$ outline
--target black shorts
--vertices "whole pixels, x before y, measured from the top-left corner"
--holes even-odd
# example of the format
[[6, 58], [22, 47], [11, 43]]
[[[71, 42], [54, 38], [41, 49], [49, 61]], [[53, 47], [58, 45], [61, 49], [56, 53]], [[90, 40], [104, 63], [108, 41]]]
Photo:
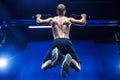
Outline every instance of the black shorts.
[[79, 64], [80, 62], [76, 53], [75, 54], [75, 49], [74, 49], [71, 41], [69, 40], [71, 39], [65, 38], [58, 38], [54, 40], [50, 46], [50, 48], [46, 56], [43, 61], [43, 63], [47, 61], [47, 60], [51, 60], [52, 54], [53, 53], [51, 53], [54, 48], [58, 48], [59, 51], [64, 55], [68, 54], [69, 53], [72, 57], [72, 59], [75, 59]]

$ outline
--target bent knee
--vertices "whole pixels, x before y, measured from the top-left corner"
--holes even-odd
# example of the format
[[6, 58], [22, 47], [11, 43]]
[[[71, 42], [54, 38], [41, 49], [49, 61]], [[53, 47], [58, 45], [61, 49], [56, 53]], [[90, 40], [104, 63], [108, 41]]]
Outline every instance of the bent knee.
[[81, 72], [81, 67], [80, 62], [79, 64], [76, 60], [72, 59], [71, 63], [71, 67], [75, 69], [75, 71], [79, 72], [80, 70]]
[[81, 66], [79, 64], [77, 71], [76, 69], [77, 72], [81, 71]]
[[43, 70], [47, 70], [45, 64], [42, 64], [41, 69]]
[[48, 70], [46, 69], [51, 68], [51, 60], [50, 60], [46, 61], [46, 62], [42, 64], [41, 69], [44, 70]]

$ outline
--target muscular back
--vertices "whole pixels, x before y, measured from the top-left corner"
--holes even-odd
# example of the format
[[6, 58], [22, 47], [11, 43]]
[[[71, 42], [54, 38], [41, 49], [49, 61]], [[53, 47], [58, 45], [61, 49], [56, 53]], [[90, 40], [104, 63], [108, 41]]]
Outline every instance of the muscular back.
[[38, 14], [35, 16], [37, 17], [36, 20], [37, 23], [51, 23], [52, 24], [52, 28], [54, 39], [59, 38], [69, 38], [70, 26], [71, 24], [84, 25], [86, 23], [86, 19], [87, 15], [85, 14], [81, 14], [81, 16], [82, 18], [77, 20], [77, 19], [72, 18], [68, 18], [64, 16], [57, 16], [53, 18], [49, 18], [44, 20], [40, 18], [42, 17], [40, 16], [42, 15]]
[[64, 16], [60, 17], [61, 16], [57, 16], [53, 18], [51, 22], [52, 26], [52, 28], [54, 39], [59, 38], [69, 38], [70, 26], [71, 22], [70, 24], [69, 18], [68, 18]]

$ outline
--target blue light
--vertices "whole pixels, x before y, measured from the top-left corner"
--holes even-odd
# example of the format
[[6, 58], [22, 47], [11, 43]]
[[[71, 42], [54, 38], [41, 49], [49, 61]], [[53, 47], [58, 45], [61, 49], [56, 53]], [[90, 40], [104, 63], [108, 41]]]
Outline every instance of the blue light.
[[1, 58], [0, 61], [0, 68], [2, 68], [2, 69], [6, 67], [7, 66], [7, 62], [8, 60], [4, 58]]

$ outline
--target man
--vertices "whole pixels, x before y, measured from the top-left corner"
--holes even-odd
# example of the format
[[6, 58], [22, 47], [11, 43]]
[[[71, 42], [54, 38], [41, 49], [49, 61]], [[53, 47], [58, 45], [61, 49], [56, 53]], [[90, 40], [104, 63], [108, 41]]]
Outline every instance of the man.
[[73, 18], [69, 18], [65, 16], [66, 12], [66, 8], [64, 4], [59, 4], [57, 7], [57, 15], [59, 15], [52, 18], [44, 19], [46, 20], [41, 19], [41, 15], [39, 14], [36, 15], [36, 22], [39, 23], [50, 23], [52, 25], [52, 29], [54, 40], [50, 47], [50, 51], [49, 49], [48, 53], [43, 62], [42, 67], [43, 70], [47, 70], [49, 68], [56, 66], [58, 64], [60, 65], [61, 71], [62, 76], [65, 77], [68, 75], [69, 71], [69, 67], [71, 67], [76, 71], [80, 71], [81, 69], [80, 62], [74, 49], [72, 45], [72, 43], [69, 38], [70, 26], [72, 23], [75, 24], [80, 25], [84, 25], [86, 22], [86, 16], [87, 18], [86, 14], [81, 14], [81, 17], [83, 17], [79, 20], [77, 20]]

